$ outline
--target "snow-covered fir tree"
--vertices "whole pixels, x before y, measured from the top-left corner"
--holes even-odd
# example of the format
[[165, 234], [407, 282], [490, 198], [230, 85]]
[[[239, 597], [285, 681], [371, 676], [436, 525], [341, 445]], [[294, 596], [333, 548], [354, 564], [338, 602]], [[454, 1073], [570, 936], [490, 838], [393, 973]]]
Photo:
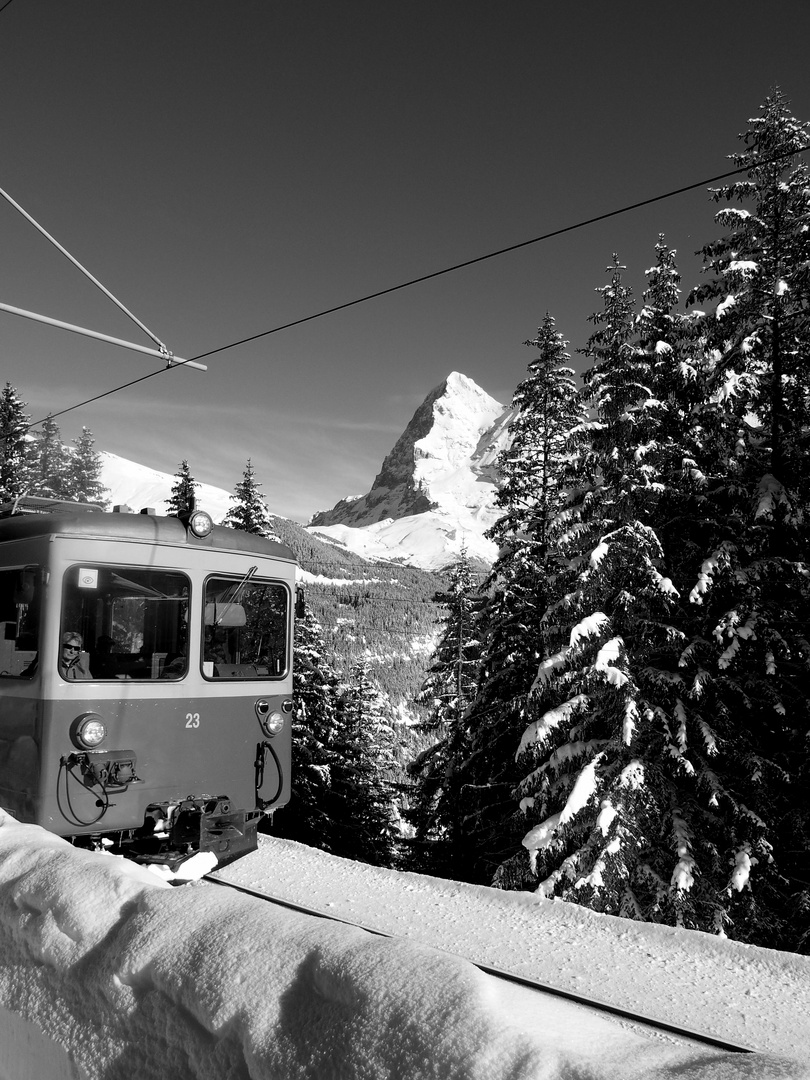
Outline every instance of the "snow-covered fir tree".
[[698, 748], [693, 745], [677, 664], [684, 634], [678, 627], [679, 590], [667, 573], [659, 532], [661, 499], [668, 489], [662, 475], [672, 454], [663, 429], [685, 381], [671, 308], [678, 294], [673, 254], [660, 242], [642, 317], [634, 319], [632, 295], [621, 279], [623, 268], [614, 256], [610, 285], [602, 289], [603, 309], [592, 317], [596, 328], [585, 351], [594, 360], [584, 379], [593, 414], [589, 441], [580, 454], [577, 479], [555, 524], [553, 543], [559, 555], [559, 572], [550, 578], [551, 601], [544, 619], [546, 653], [538, 668], [529, 701], [534, 717], [521, 738], [519, 753], [525, 776], [516, 789], [527, 821], [536, 823], [522, 839], [527, 855], [513, 857], [499, 872], [498, 884], [509, 885], [533, 879], [543, 892], [627, 917], [680, 922], [709, 929], [720, 915], [711, 884], [700, 897], [693, 852], [694, 766], [690, 754], [712, 752], [711, 731], [697, 716], [692, 721], [703, 737]]
[[35, 445], [36, 463], [36, 472], [33, 481], [32, 493], [41, 496], [60, 499], [67, 498], [70, 485], [71, 455], [62, 442], [60, 430], [52, 416], [48, 416], [43, 422]]
[[18, 391], [7, 381], [0, 396], [0, 502], [9, 502], [30, 491], [35, 471], [35, 457], [31, 448], [33, 440], [28, 434], [30, 419], [26, 411], [27, 405], [20, 397]]
[[336, 733], [332, 746], [335, 755], [330, 767], [331, 787], [326, 798], [326, 811], [332, 822], [335, 854], [376, 865], [391, 865], [395, 858], [396, 831], [391, 779], [396, 765], [394, 752], [395, 736], [386, 712], [382, 695], [369, 676], [368, 662], [360, 660], [353, 666], [339, 695]]
[[334, 747], [337, 737], [337, 700], [338, 678], [328, 659], [322, 629], [308, 605], [304, 601], [304, 611], [295, 624], [293, 670], [293, 761], [291, 801], [276, 817], [274, 830], [278, 835], [330, 851], [335, 849], [337, 825], [329, 814], [329, 796], [332, 786], [333, 766], [338, 756]]
[[[729, 437], [722, 395], [706, 398], [719, 366], [717, 352], [705, 355], [709, 335], [700, 318], [676, 315], [677, 279], [673, 255], [661, 240], [641, 314], [635, 320], [617, 259], [587, 351], [595, 363], [585, 376], [594, 415], [577, 485], [557, 520], [553, 542], [564, 559], [562, 573], [549, 579], [554, 598], [544, 620], [547, 647], [528, 701], [535, 715], [518, 748], [525, 775], [516, 791], [531, 828], [522, 840], [527, 854], [509, 859], [499, 871], [498, 884], [531, 887], [611, 913], [723, 932], [764, 944], [785, 943], [784, 901], [773, 865], [777, 800], [768, 791], [785, 776], [790, 739], [777, 737], [786, 695], [780, 695], [777, 654], [783, 661], [792, 702], [807, 678], [807, 646], [801, 647], [791, 615], [782, 640], [762, 632], [756, 594], [768, 576], [762, 543], [747, 548], [750, 572], [723, 545], [742, 546], [747, 516], [761, 542], [761, 486], [741, 484], [743, 448]], [[806, 691], [791, 722], [807, 728]], [[729, 672], [742, 648], [749, 649], [748, 664]], [[801, 576], [795, 563], [785, 573], [794, 581]], [[714, 517], [727, 523], [715, 538]], [[737, 518], [724, 518], [737, 499]]]
[[465, 548], [449, 570], [447, 588], [436, 593], [432, 599], [443, 608], [442, 630], [425, 680], [415, 701], [425, 709], [424, 720], [417, 726], [431, 741], [429, 746], [414, 759], [408, 770], [415, 780], [411, 806], [406, 816], [414, 827], [411, 864], [415, 870], [453, 878], [465, 872], [461, 854], [459, 828], [461, 811], [460, 784], [457, 766], [468, 755], [469, 743], [465, 716], [474, 697], [480, 656], [480, 646], [476, 623], [481, 600], [475, 575]]
[[744, 148], [732, 157], [746, 172], [745, 179], [716, 190], [716, 201], [728, 204], [715, 217], [724, 234], [703, 250], [707, 281], [692, 293], [693, 302], [720, 301], [698, 321], [707, 347], [708, 379], [705, 424], [716, 446], [715, 468], [706, 475], [703, 517], [706, 539], [704, 559], [692, 578], [690, 600], [699, 613], [684, 657], [690, 667], [705, 671], [704, 696], [713, 709], [723, 754], [734, 763], [719, 777], [715, 798], [719, 806], [739, 819], [722, 854], [731, 885], [733, 930], [761, 943], [791, 946], [810, 930], [810, 890], [797, 894], [804, 872], [794, 869], [810, 846], [807, 797], [810, 683], [806, 612], [810, 607], [810, 470], [806, 467], [810, 424], [810, 333], [806, 315], [810, 298], [810, 172], [800, 153], [810, 147], [810, 130], [792, 116], [782, 93], [775, 90], [741, 137]]
[[175, 479], [170, 494], [170, 498], [165, 501], [167, 505], [167, 515], [175, 516], [186, 511], [194, 505], [196, 500], [196, 490], [200, 485], [193, 477], [187, 460], [183, 459], [174, 475]]
[[81, 435], [74, 442], [74, 448], [70, 456], [64, 487], [67, 497], [77, 502], [98, 504], [106, 508], [109, 502], [107, 489], [101, 481], [102, 459], [95, 449], [95, 440], [93, 434], [87, 427], [83, 427]]
[[495, 499], [502, 515], [487, 534], [497, 542], [500, 552], [485, 586], [486, 598], [477, 627], [481, 642], [479, 685], [465, 721], [470, 749], [458, 766], [463, 786], [464, 806], [460, 846], [469, 865], [466, 873], [478, 880], [489, 880], [516, 840], [519, 825], [514, 818], [511, 792], [516, 780], [515, 747], [526, 722], [526, 700], [543, 648], [542, 618], [546, 607], [546, 581], [549, 571], [548, 528], [561, 496], [559, 482], [570, 460], [569, 442], [584, 416], [564, 337], [556, 331], [554, 319], [547, 314], [535, 337], [524, 344], [538, 351], [513, 397], [508, 447], [498, 457], [499, 488]]
[[237, 485], [231, 499], [234, 504], [230, 509], [223, 522], [224, 526], [276, 540], [277, 536], [273, 531], [267, 505], [261, 490], [261, 485], [257, 483], [253, 466], [250, 458], [248, 458], [242, 479]]

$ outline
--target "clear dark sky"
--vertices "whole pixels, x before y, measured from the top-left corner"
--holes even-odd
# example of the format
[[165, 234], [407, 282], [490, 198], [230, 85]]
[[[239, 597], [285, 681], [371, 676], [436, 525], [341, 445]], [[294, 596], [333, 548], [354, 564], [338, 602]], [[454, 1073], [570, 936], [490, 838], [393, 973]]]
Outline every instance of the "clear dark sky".
[[[746, 124], [773, 85], [780, 84], [800, 120], [810, 120], [810, 4], [805, 0], [736, 1], [732, 4], [515, 0], [72, 0], [13, 0], [0, 14], [0, 184], [178, 355], [187, 358], [365, 294], [723, 172]], [[170, 473], [186, 457], [197, 479], [232, 489], [250, 455], [272, 511], [303, 520], [343, 496], [367, 491], [381, 461], [421, 400], [454, 369], [464, 373], [506, 403], [533, 354], [522, 345], [549, 310], [574, 349], [584, 344], [612, 252], [619, 252], [638, 295], [660, 231], [678, 252], [686, 292], [700, 277], [694, 251], [714, 236], [713, 205], [701, 189], [211, 356], [208, 372], [174, 370], [58, 419], [68, 442], [88, 425], [102, 448]], [[160, 362], [0, 313], [0, 378], [17, 386], [36, 419], [161, 367]], [[150, 341], [12, 209], [0, 200], [0, 301], [149, 345]]]

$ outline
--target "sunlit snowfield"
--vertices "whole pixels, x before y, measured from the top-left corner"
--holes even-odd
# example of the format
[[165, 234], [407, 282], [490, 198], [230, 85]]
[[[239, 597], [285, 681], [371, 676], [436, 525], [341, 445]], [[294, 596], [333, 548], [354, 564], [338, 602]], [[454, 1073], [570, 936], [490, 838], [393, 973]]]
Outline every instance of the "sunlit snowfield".
[[[787, 1077], [810, 1077], [810, 958], [751, 947], [701, 934], [600, 916], [569, 904], [360, 865], [288, 842], [263, 837], [258, 851], [221, 872], [221, 876], [401, 937], [393, 940], [274, 906], [203, 880], [174, 889], [153, 874], [115, 857], [85, 853], [40, 829], [3, 816], [0, 828], [0, 1076], [1, 1080], [209, 1078], [444, 1078], [529, 1080], [534, 1078]], [[759, 1052], [742, 1056], [696, 1044], [485, 975], [459, 954], [751, 1047]]]

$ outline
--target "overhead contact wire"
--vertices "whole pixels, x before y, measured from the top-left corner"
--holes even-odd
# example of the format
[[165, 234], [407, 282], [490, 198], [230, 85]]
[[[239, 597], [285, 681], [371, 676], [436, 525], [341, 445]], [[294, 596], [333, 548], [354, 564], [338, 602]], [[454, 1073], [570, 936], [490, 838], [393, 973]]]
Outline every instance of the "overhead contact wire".
[[[412, 279], [288, 322], [204, 352], [188, 360], [174, 362], [176, 367], [202, 359], [325, 316], [448, 274], [456, 271], [632, 211], [728, 178], [750, 170], [750, 165], [737, 168], [619, 208], [580, 221], [497, 250]], [[51, 415], [60, 416], [111, 395], [170, 369], [162, 368], [138, 379], [127, 382]], [[758, 163], [765, 165], [806, 152], [808, 148], [788, 151]], [[29, 425], [26, 430], [43, 422], [44, 418]]]
[[[707, 185], [749, 171], [750, 166], [745, 166], [615, 209], [545, 233], [533, 238], [519, 242], [433, 272], [429, 273], [297, 319], [197, 355], [193, 359], [198, 360], [328, 315], [462, 269], [579, 229]], [[790, 151], [760, 163], [768, 164], [789, 156], [795, 156], [796, 151]]]

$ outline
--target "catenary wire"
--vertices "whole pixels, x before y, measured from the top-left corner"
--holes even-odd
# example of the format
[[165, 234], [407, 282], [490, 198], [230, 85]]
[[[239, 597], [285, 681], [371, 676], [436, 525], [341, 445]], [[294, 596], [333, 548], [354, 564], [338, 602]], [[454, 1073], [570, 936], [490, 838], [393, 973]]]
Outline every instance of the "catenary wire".
[[[441, 269], [302, 317], [201, 353], [184, 361], [178, 361], [172, 366], [162, 368], [49, 415], [53, 417], [60, 416], [112, 395], [166, 371], [181, 367], [186, 363], [200, 360], [337, 312], [457, 271], [465, 268], [603, 221], [751, 170], [751, 165], [746, 165], [627, 205], [580, 221]], [[808, 152], [809, 147], [775, 155], [758, 163], [759, 167]], [[28, 424], [24, 431], [42, 424], [47, 416]]]

